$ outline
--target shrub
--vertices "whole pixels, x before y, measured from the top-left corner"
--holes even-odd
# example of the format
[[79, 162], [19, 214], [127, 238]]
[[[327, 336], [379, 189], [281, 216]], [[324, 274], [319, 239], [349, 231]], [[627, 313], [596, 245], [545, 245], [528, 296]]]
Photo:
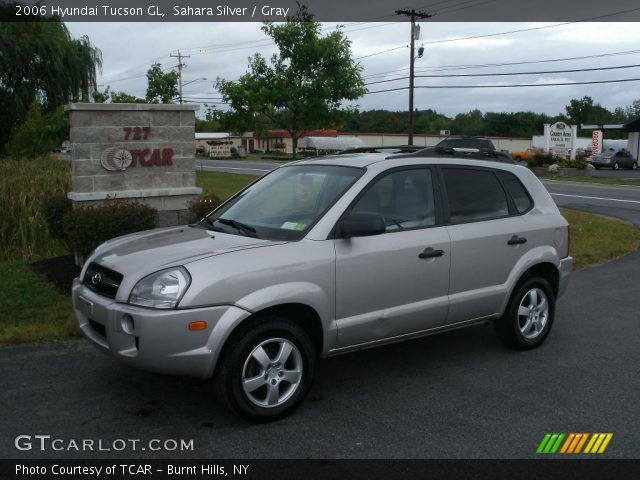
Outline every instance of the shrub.
[[30, 107], [26, 118], [23, 124], [14, 129], [9, 141], [5, 147], [7, 154], [14, 157], [23, 156], [29, 157], [48, 153], [55, 147], [60, 145], [69, 135], [69, 129], [68, 116], [63, 107], [59, 107], [51, 113], [43, 113], [38, 105], [35, 101]]
[[568, 159], [564, 159], [559, 162], [560, 167], [563, 168], [569, 168], [582, 169], [580, 170], [586, 169], [588, 165], [586, 161], [580, 159], [572, 160]]
[[72, 202], [63, 194], [54, 194], [46, 200], [43, 206], [43, 213], [51, 238], [66, 241], [67, 237], [64, 231], [64, 217], [72, 208]]
[[549, 174], [555, 174], [559, 173], [559, 169], [560, 169], [559, 165], [557, 163], [553, 163], [555, 164], [550, 165], [547, 170]]
[[203, 218], [223, 202], [214, 193], [208, 192], [200, 195], [197, 199], [192, 201], [188, 206], [189, 212], [189, 221], [193, 223], [198, 221]]
[[75, 254], [84, 258], [93, 250], [102, 243], [113, 238], [131, 233], [154, 228], [157, 223], [157, 210], [146, 205], [137, 203], [109, 200], [105, 203], [97, 206], [80, 207], [72, 210], [64, 216], [64, 231], [68, 238], [69, 245]]

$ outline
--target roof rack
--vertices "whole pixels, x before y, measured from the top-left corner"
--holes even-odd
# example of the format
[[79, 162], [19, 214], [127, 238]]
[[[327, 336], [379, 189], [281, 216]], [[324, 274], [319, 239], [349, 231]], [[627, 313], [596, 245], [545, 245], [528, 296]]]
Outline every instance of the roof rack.
[[496, 161], [506, 163], [518, 163], [508, 154], [502, 151], [486, 149], [460, 149], [449, 147], [426, 147], [413, 152], [404, 153], [387, 157], [387, 159], [414, 158], [442, 157], [447, 158], [472, 159], [490, 161]]

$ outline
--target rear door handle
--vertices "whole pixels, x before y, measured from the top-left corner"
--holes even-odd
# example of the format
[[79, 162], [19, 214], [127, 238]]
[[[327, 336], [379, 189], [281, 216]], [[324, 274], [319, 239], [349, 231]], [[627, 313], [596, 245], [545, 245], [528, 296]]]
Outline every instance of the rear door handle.
[[424, 251], [419, 254], [419, 258], [422, 259], [433, 258], [443, 256], [444, 252], [444, 251], [439, 249], [435, 250], [431, 247], [426, 247]]
[[507, 244], [510, 245], [514, 245], [523, 244], [527, 242], [527, 239], [523, 237], [519, 237], [518, 235], [513, 235], [510, 240], [508, 240]]

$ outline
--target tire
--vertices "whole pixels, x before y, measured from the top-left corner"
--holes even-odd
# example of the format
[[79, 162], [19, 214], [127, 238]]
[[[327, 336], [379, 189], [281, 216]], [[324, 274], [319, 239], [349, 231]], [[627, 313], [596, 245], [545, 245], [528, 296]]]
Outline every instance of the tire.
[[[521, 350], [527, 350], [535, 348], [542, 344], [550, 332], [553, 323], [555, 312], [555, 297], [549, 283], [541, 277], [529, 277], [520, 283], [513, 292], [504, 315], [494, 323], [495, 329], [499, 339], [508, 346]], [[530, 308], [534, 304], [538, 310]]]
[[617, 170], [619, 169], [619, 165], [618, 162], [615, 162], [612, 168], [613, 170]]
[[595, 166], [595, 169], [598, 170], [602, 167], [599, 166]]
[[[313, 382], [317, 353], [307, 333], [295, 323], [287, 319], [273, 316], [264, 316], [252, 328], [238, 331], [228, 340], [218, 366], [214, 380], [218, 394], [231, 410], [250, 421], [265, 422], [276, 420], [287, 416], [297, 408], [307, 394]], [[287, 357], [279, 361], [278, 356], [284, 352]]]

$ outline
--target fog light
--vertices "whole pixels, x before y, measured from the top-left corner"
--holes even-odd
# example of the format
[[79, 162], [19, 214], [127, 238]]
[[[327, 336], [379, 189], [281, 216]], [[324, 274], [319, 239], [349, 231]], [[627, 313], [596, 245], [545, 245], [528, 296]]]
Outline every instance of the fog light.
[[188, 329], [192, 331], [196, 331], [203, 330], [207, 328], [207, 322], [205, 321], [198, 321], [194, 322], [190, 322], [188, 326]]
[[126, 314], [121, 318], [121, 327], [124, 332], [128, 334], [133, 334], [134, 332], [134, 320], [130, 315]]

